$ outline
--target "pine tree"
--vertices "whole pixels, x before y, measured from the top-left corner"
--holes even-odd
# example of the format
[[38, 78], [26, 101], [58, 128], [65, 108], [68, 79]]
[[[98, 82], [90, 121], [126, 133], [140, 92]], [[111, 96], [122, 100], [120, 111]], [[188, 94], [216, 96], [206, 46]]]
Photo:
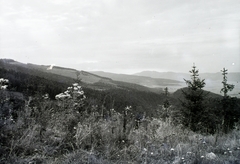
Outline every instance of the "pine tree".
[[199, 77], [199, 71], [197, 70], [195, 65], [194, 64], [191, 71], [189, 71], [191, 74], [191, 80], [188, 80], [184, 79], [188, 87], [186, 91], [182, 90], [182, 92], [186, 100], [182, 102], [183, 110], [183, 121], [182, 119], [183, 125], [184, 125], [190, 128], [191, 130], [196, 131], [201, 130], [199, 123], [200, 125], [202, 120], [201, 117], [201, 113], [203, 113], [204, 109], [203, 103], [204, 97], [205, 96], [207, 96], [202, 93], [204, 93], [203, 89], [205, 85], [205, 79], [201, 80]]
[[220, 92], [224, 94], [223, 97], [222, 102], [221, 100], [222, 106], [222, 120], [223, 132], [227, 133], [229, 130], [233, 128], [235, 120], [234, 117], [236, 116], [237, 112], [234, 112], [234, 107], [236, 103], [235, 104], [235, 99], [230, 97], [228, 94], [228, 92], [233, 90], [234, 89], [234, 85], [230, 84], [227, 83], [227, 69], [223, 68], [223, 70], [221, 70], [223, 77], [223, 82], [222, 80], [223, 87]]
[[169, 121], [170, 113], [169, 109], [171, 105], [170, 104], [169, 100], [168, 99], [169, 91], [168, 93], [168, 88], [166, 88], [168, 87], [164, 88], [164, 94], [166, 97], [164, 101], [160, 112], [160, 116], [163, 120], [164, 121]]
[[224, 70], [221, 70], [223, 77], [223, 82], [222, 80], [223, 87], [220, 92], [223, 92], [224, 94], [224, 95], [225, 98], [229, 96], [227, 94], [230, 90], [231, 92], [234, 88], [234, 85], [230, 84], [227, 83], [227, 76], [225, 75], [229, 74], [227, 72], [228, 70], [224, 68], [222, 69]]
[[168, 99], [169, 91], [168, 92], [168, 87], [164, 88], [164, 93], [166, 97], [166, 98], [163, 104], [164, 108], [168, 109], [170, 107], [170, 103]]

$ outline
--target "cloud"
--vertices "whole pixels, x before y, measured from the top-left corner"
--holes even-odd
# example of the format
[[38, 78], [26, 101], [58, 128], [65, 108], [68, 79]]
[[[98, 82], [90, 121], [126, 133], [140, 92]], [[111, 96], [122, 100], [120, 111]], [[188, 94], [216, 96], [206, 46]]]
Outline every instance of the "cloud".
[[27, 62], [39, 62], [39, 64], [50, 63], [73, 66], [80, 69], [86, 68], [97, 69], [119, 70], [124, 69], [138, 70], [141, 69], [178, 70], [187, 71], [182, 65], [185, 64], [189, 68], [192, 63], [198, 61], [205, 70], [214, 71], [219, 70], [219, 68], [213, 68], [210, 61], [215, 61], [216, 67], [221, 67], [225, 62], [227, 57], [230, 62], [234, 61], [235, 65], [231, 66], [235, 71], [240, 70], [239, 51], [240, 5], [237, 0], [223, 1], [161, 1], [151, 1], [140, 0], [136, 1], [116, 0], [105, 0], [101, 1], [87, 0], [80, 1], [76, 0], [50, 0], [34, 1], [28, 0], [20, 1], [15, 0], [11, 1], [1, 1], [0, 26], [0, 51], [4, 56], [23, 60]]

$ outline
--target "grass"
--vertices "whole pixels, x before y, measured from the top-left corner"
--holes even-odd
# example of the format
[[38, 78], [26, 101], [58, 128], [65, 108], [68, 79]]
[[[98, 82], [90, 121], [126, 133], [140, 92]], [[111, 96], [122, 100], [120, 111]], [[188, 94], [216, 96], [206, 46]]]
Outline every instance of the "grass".
[[[230, 133], [219, 136], [215, 135], [203, 135], [186, 130], [184, 130], [179, 126], [174, 126], [155, 118], [148, 118], [142, 121], [138, 129], [134, 129], [134, 122], [128, 117], [127, 127], [127, 131], [124, 135], [122, 127], [123, 121], [122, 115], [115, 113], [116, 120], [107, 120], [98, 115], [75, 113], [70, 109], [58, 109], [58, 112], [53, 112], [50, 116], [49, 112], [47, 117], [42, 115], [42, 118], [25, 115], [27, 109], [20, 115], [17, 120], [13, 122], [7, 120], [1, 131], [2, 139], [5, 139], [5, 143], [1, 143], [1, 150], [3, 153], [1, 156], [1, 163], [86, 163], [179, 163], [240, 163], [240, 131], [235, 129]], [[45, 108], [40, 111], [47, 113], [48, 109], [45, 104]], [[45, 122], [44, 126], [41, 122]]]
[[[112, 109], [108, 111], [110, 117], [102, 116], [102, 111], [98, 111], [93, 107], [89, 109], [83, 108], [79, 111], [74, 105], [75, 103], [70, 100], [63, 101], [39, 100], [34, 105], [30, 105], [26, 102], [25, 107], [17, 113], [18, 117], [14, 120], [9, 113], [4, 116], [2, 112], [0, 123], [1, 127], [1, 131], [0, 163], [33, 164], [49, 163], [50, 164], [72, 164], [85, 163], [90, 164], [94, 163], [98, 164], [125, 163], [140, 163], [144, 164], [151, 163], [172, 163], [176, 164], [199, 163], [214, 163], [218, 164], [229, 163], [240, 163], [240, 132], [238, 127], [227, 134], [203, 135], [183, 128], [180, 124], [174, 126], [170, 120], [164, 121], [160, 119], [147, 117], [140, 121], [140, 125], [137, 129], [134, 116], [121, 114]], [[123, 125], [125, 121], [126, 126]]]

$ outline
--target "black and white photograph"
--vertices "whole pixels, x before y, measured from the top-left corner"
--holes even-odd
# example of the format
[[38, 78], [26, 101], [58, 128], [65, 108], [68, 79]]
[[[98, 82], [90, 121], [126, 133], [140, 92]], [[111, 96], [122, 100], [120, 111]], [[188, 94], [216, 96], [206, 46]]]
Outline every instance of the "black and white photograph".
[[0, 0], [0, 164], [240, 164], [240, 0], [78, 0]]

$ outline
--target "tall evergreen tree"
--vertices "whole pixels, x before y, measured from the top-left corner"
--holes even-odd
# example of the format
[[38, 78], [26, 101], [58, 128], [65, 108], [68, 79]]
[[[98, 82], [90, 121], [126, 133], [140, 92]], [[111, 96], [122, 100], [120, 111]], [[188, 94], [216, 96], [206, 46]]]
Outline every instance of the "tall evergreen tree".
[[184, 79], [187, 85], [187, 90], [182, 90], [182, 92], [184, 96], [186, 101], [184, 101], [182, 102], [183, 110], [182, 112], [183, 116], [183, 121], [182, 119], [183, 125], [184, 125], [190, 128], [191, 130], [196, 131], [201, 130], [200, 126], [197, 125], [201, 124], [201, 113], [203, 113], [204, 109], [203, 102], [205, 94], [204, 96], [203, 92], [204, 93], [203, 89], [205, 85], [205, 79], [201, 80], [199, 77], [199, 71], [197, 70], [195, 65], [193, 65], [192, 70], [188, 71], [191, 73], [191, 80], [188, 80]]
[[162, 108], [160, 112], [160, 116], [163, 120], [164, 121], [170, 120], [169, 119], [170, 113], [169, 109], [171, 105], [168, 98], [169, 94], [168, 87], [164, 88], [164, 94], [166, 98], [165, 99], [163, 103], [163, 104]]
[[223, 68], [223, 70], [221, 70], [223, 77], [223, 82], [222, 80], [223, 87], [220, 92], [224, 94], [223, 97], [222, 102], [221, 100], [222, 106], [222, 122], [223, 132], [227, 133], [230, 129], [232, 129], [236, 120], [235, 116], [239, 113], [238, 111], [234, 111], [236, 103], [236, 99], [235, 98], [231, 98], [228, 94], [228, 92], [233, 90], [234, 89], [234, 85], [230, 84], [228, 84], [227, 79], [227, 69]]
[[170, 107], [170, 103], [168, 99], [169, 94], [168, 87], [167, 87], [165, 88], [164, 89], [164, 93], [166, 97], [166, 98], [163, 104], [164, 108], [169, 108]]
[[227, 97], [229, 96], [227, 94], [230, 90], [231, 92], [234, 88], [234, 85], [230, 84], [227, 83], [227, 75], [228, 73], [227, 72], [228, 70], [224, 68], [222, 69], [224, 70], [221, 70], [223, 77], [223, 82], [222, 80], [223, 87], [220, 92], [223, 92], [224, 94], [225, 99]]

